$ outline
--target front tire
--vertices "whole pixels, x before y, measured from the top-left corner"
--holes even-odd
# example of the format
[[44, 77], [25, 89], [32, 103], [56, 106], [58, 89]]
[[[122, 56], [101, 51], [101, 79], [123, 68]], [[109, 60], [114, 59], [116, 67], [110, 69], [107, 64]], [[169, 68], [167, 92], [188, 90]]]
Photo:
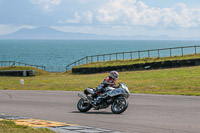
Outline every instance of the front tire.
[[128, 103], [127, 99], [123, 98], [117, 98], [119, 99], [115, 100], [111, 107], [111, 111], [115, 114], [120, 114], [124, 112], [128, 107]]
[[85, 112], [89, 111], [92, 107], [92, 106], [88, 101], [87, 103], [84, 99], [80, 99], [78, 102], [77, 107], [80, 112]]

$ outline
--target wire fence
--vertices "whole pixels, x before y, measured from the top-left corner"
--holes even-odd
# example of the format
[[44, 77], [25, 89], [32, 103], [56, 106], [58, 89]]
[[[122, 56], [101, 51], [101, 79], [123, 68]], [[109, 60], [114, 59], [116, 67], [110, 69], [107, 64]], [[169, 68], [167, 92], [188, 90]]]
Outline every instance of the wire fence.
[[0, 61], [0, 67], [5, 67], [14, 66], [12, 67], [17, 66], [22, 66], [27, 67], [28, 66], [33, 67], [44, 70], [50, 72], [65, 72], [66, 70], [66, 66], [43, 66], [33, 65], [25, 63], [14, 61]]
[[56, 73], [65, 72], [66, 70], [66, 66], [46, 66], [45, 69], [45, 71], [52, 72], [52, 73]]
[[189, 54], [195, 54], [200, 53], [200, 45], [195, 45], [197, 46], [176, 47], [172, 48], [154, 49], [150, 50], [134, 51], [125, 52], [113, 53], [97, 55], [87, 56], [76, 61], [66, 66], [41, 66], [28, 64], [15, 61], [0, 61], [0, 67], [17, 66], [29, 66], [44, 70], [50, 72], [63, 72], [71, 70], [74, 66], [76, 66], [86, 64], [93, 62], [101, 62], [117, 60], [127, 60], [144, 58], [159, 57], [157, 58], [163, 57], [182, 56]]
[[40, 69], [45, 70], [45, 66], [32, 65], [30, 64], [20, 62], [14, 61], [0, 61], [0, 67], [4, 67], [13, 66], [23, 66], [28, 67], [26, 66], [34, 67]]
[[117, 60], [127, 60], [134, 59], [147, 58], [156, 57], [161, 58], [159, 57], [164, 57], [181, 56], [189, 54], [196, 54], [200, 52], [200, 45], [196, 45], [196, 46], [176, 47], [172, 48], [154, 49], [150, 50], [134, 51], [124, 52], [115, 53], [105, 54], [97, 55], [87, 56], [72, 63], [66, 66], [66, 71], [71, 70], [72, 68], [72, 67], [84, 64], [87, 64], [93, 62], [101, 62]]

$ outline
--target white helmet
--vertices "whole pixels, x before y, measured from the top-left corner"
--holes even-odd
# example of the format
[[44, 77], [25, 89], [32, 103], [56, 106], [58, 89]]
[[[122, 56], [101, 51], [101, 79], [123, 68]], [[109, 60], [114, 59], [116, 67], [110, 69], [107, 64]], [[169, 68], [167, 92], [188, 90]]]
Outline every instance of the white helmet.
[[117, 71], [111, 71], [110, 73], [110, 77], [114, 79], [116, 82], [118, 80], [119, 74]]

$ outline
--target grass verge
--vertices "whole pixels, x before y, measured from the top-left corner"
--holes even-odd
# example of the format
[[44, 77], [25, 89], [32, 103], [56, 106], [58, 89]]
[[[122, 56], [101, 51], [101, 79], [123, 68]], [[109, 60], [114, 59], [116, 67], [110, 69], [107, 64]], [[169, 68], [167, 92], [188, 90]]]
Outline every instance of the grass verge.
[[[139, 93], [158, 94], [162, 94], [185, 95], [191, 95], [200, 96], [200, 65], [195, 67], [189, 67], [169, 69], [152, 70], [144, 71], [134, 71], [120, 72], [120, 77], [118, 82], [122, 82], [126, 84], [129, 88], [132, 93]], [[69, 73], [47, 73], [49, 74], [40, 75], [33, 77], [0, 77], [0, 89], [5, 90], [9, 89], [10, 90], [50, 90], [71, 91], [82, 91], [88, 87], [95, 87], [101, 83], [102, 81], [109, 73], [93, 74], [84, 75], [80, 75]], [[20, 85], [20, 79], [24, 79], [26, 85]]]
[[12, 121], [8, 120], [4, 120], [0, 121], [0, 133], [55, 133], [55, 132], [45, 128], [38, 128], [38, 129], [25, 126], [17, 125]]

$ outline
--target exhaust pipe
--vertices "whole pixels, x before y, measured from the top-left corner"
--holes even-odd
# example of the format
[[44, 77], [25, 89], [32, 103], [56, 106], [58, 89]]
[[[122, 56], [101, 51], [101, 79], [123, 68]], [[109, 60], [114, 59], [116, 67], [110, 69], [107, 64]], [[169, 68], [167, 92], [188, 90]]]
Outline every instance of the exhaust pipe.
[[88, 98], [82, 93], [79, 93], [78, 96], [83, 99], [86, 101], [84, 102], [87, 102], [91, 104], [95, 109], [99, 109], [97, 105], [96, 107], [90, 100], [88, 102]]

